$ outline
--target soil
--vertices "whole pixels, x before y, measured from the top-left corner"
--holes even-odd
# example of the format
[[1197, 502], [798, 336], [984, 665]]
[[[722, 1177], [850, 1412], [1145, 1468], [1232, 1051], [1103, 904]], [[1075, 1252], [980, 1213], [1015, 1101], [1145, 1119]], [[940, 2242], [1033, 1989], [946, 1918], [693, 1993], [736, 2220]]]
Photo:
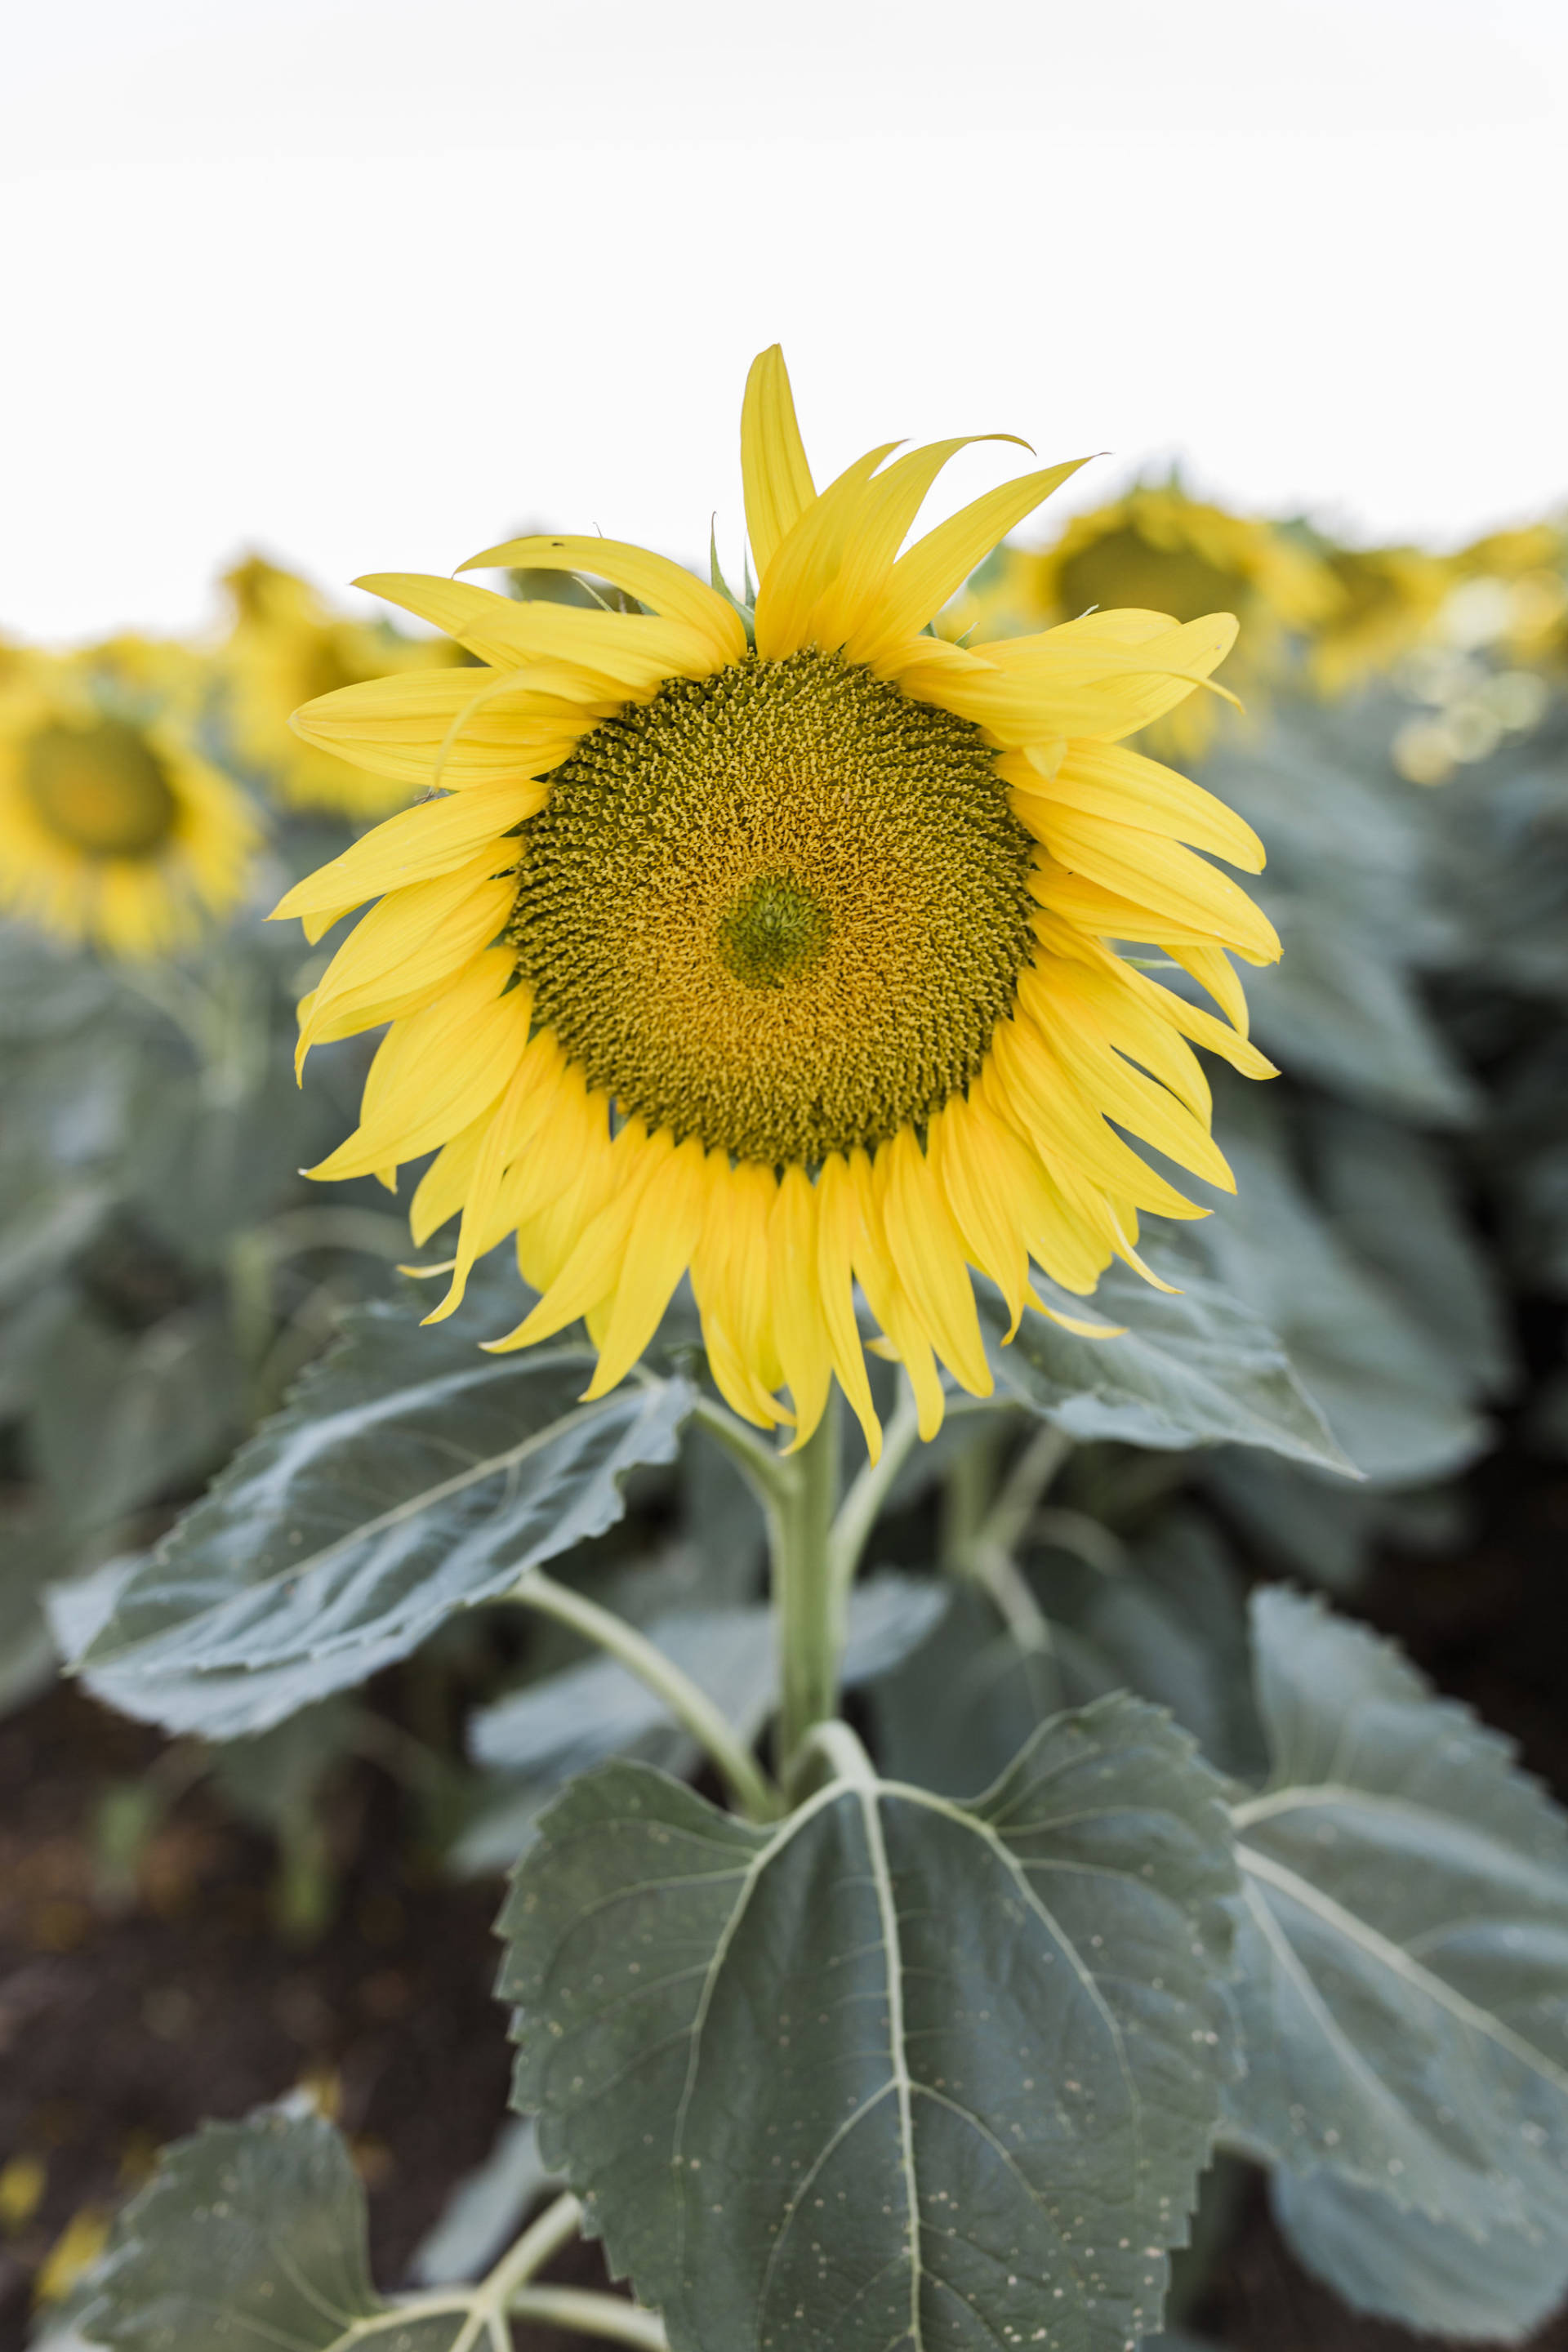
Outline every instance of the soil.
[[[68, 2231], [84, 2244], [96, 2221], [145, 2175], [160, 2144], [309, 2083], [347, 2131], [369, 2194], [374, 2274], [395, 2287], [456, 2180], [485, 2157], [505, 2111], [509, 2063], [504, 2015], [494, 2000], [496, 1885], [455, 1885], [419, 1860], [397, 1792], [369, 1766], [356, 1767], [337, 1799], [331, 1830], [342, 1863], [333, 1918], [312, 1945], [290, 1945], [275, 1925], [273, 1846], [236, 1823], [201, 1783], [183, 1796], [144, 1852], [132, 1885], [105, 1885], [93, 1830], [106, 1786], [133, 1780], [161, 1753], [157, 1738], [61, 1686], [0, 1725], [0, 2168], [18, 2151], [42, 2165], [42, 2194], [30, 2214], [0, 2216], [0, 2352], [22, 2352], [37, 2275]], [[1568, 1585], [1563, 1575], [1568, 1477], [1503, 1455], [1479, 1475], [1481, 1538], [1454, 1559], [1385, 1560], [1357, 1608], [1403, 1642], [1436, 1681], [1520, 1741], [1526, 1764], [1568, 1800]], [[1244, 2201], [1237, 2226], [1184, 2323], [1232, 2352], [1396, 2352], [1417, 2342], [1405, 2331], [1360, 2320], [1301, 2273], [1273, 2230], [1259, 2187]], [[520, 2329], [518, 2352], [585, 2352], [587, 2339]], [[577, 2247], [549, 2275], [603, 2285], [595, 2250]], [[1534, 2339], [1537, 2352], [1568, 2352], [1568, 2313]]]

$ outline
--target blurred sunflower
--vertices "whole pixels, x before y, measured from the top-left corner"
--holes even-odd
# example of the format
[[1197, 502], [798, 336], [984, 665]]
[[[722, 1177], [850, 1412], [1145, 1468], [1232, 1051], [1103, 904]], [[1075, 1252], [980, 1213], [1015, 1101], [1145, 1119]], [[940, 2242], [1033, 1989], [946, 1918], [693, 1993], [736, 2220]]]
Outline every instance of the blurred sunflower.
[[71, 941], [89, 940], [116, 957], [145, 958], [180, 947], [242, 896], [261, 833], [243, 794], [197, 752], [191, 729], [197, 681], [195, 661], [183, 648], [127, 637], [66, 657], [16, 648], [0, 660], [0, 904]]
[[1414, 547], [1395, 546], [1358, 550], [1324, 544], [1321, 556], [1338, 593], [1337, 601], [1313, 630], [1310, 663], [1311, 680], [1321, 694], [1336, 698], [1389, 671], [1431, 634], [1454, 584], [1454, 572], [1447, 562]]
[[1521, 666], [1558, 671], [1568, 666], [1568, 528], [1559, 521], [1543, 521], [1492, 533], [1472, 542], [1452, 559], [1451, 571], [1457, 582], [1444, 619], [1449, 641], [1468, 651], [1485, 646], [1500, 657]]
[[[939, 641], [926, 627], [987, 551], [1075, 468], [1033, 471], [979, 499], [900, 554], [924, 497], [958, 440], [891, 457], [884, 444], [816, 492], [777, 347], [753, 363], [741, 417], [745, 511], [759, 587], [753, 612], [663, 558], [601, 538], [540, 537], [486, 551], [468, 565], [591, 573], [647, 608], [625, 613], [509, 599], [460, 582], [395, 574], [361, 583], [457, 635], [487, 670], [423, 672], [335, 692], [298, 716], [308, 740], [441, 797], [397, 814], [284, 898], [315, 940], [348, 909], [379, 897], [301, 1006], [301, 1046], [390, 1021], [367, 1079], [359, 1129], [312, 1173], [347, 1179], [437, 1151], [411, 1206], [417, 1242], [462, 1212], [447, 1315], [476, 1258], [510, 1234], [540, 1303], [496, 1348], [529, 1345], [584, 1317], [600, 1356], [589, 1397], [625, 1377], [689, 1269], [713, 1375], [734, 1411], [757, 1425], [815, 1429], [836, 1374], [876, 1450], [879, 1440], [851, 1297], [854, 1279], [911, 1380], [928, 1436], [943, 1412], [936, 1358], [973, 1394], [991, 1391], [969, 1268], [993, 1277], [1016, 1322], [1033, 1295], [1029, 1259], [1067, 1289], [1088, 1294], [1114, 1254], [1135, 1265], [1139, 1211], [1200, 1214], [1116, 1129], [1228, 1189], [1193, 1040], [1263, 1076], [1229, 954], [1271, 961], [1277, 938], [1242, 890], [1183, 843], [1256, 871], [1262, 849], [1242, 821], [1184, 779], [1118, 745], [1202, 685], [1233, 643], [1235, 622], [1116, 611], [976, 650]], [[1167, 992], [1105, 942], [1158, 941], [1222, 1007], [1226, 1021]]]
[[[1186, 624], [1218, 611], [1235, 614], [1241, 631], [1240, 649], [1226, 669], [1226, 682], [1243, 700], [1255, 705], [1282, 666], [1291, 635], [1313, 629], [1331, 613], [1338, 600], [1333, 580], [1318, 558], [1276, 527], [1191, 498], [1175, 482], [1136, 488], [1106, 506], [1074, 518], [1058, 541], [1042, 551], [1006, 549], [979, 597], [983, 627], [1032, 627], [1126, 606], [1159, 611]], [[1203, 756], [1214, 738], [1217, 706], [1199, 696], [1163, 715], [1149, 747], [1188, 760]]]
[[228, 725], [239, 761], [265, 774], [275, 795], [287, 805], [331, 810], [357, 819], [383, 815], [408, 796], [398, 782], [366, 772], [301, 740], [289, 727], [290, 715], [300, 705], [346, 685], [447, 661], [462, 662], [462, 651], [446, 640], [414, 641], [385, 625], [370, 625], [334, 614], [307, 581], [253, 555], [223, 578], [236, 614], [232, 632], [217, 656], [217, 671], [226, 691]]

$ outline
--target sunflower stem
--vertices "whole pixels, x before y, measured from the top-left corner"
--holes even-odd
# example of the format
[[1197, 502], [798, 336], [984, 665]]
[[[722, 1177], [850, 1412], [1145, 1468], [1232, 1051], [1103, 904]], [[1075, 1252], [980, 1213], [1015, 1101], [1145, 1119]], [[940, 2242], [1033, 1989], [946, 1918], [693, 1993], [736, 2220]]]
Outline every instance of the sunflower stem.
[[616, 2296], [598, 2292], [562, 2286], [526, 2286], [516, 2291], [509, 2305], [512, 2316], [616, 2343], [642, 2348], [642, 2352], [668, 2352], [668, 2338], [661, 2320], [654, 2314]]
[[708, 1694], [662, 1651], [623, 1617], [535, 1569], [526, 1571], [501, 1598], [533, 1608], [563, 1622], [605, 1651], [653, 1691], [708, 1754], [740, 1810], [751, 1820], [776, 1820], [783, 1808], [778, 1792]]
[[816, 1431], [796, 1453], [778, 1459], [793, 1474], [789, 1486], [769, 1511], [774, 1607], [777, 1620], [781, 1692], [776, 1764], [781, 1783], [786, 1784], [796, 1754], [814, 1725], [837, 1717], [844, 1616], [843, 1600], [834, 1577], [830, 1538], [839, 1481], [839, 1425], [837, 1395], [831, 1395]]
[[829, 1565], [837, 1606], [843, 1611], [867, 1542], [893, 1485], [918, 1437], [918, 1407], [907, 1377], [901, 1376], [900, 1400], [885, 1431], [881, 1453], [876, 1464], [867, 1461], [857, 1474], [834, 1520], [829, 1539]]
[[735, 1464], [770, 1519], [775, 1508], [786, 1504], [795, 1486], [794, 1462], [752, 1433], [735, 1415], [710, 1399], [700, 1397], [691, 1413], [691, 1423], [704, 1430]]

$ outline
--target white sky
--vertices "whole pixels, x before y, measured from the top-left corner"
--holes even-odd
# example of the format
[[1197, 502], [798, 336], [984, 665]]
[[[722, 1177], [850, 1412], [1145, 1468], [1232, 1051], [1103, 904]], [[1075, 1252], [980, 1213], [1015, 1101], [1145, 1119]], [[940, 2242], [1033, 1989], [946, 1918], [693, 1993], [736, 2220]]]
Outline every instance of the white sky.
[[[1005, 427], [1051, 458], [1109, 450], [1060, 512], [1179, 450], [1201, 485], [1274, 509], [1302, 506], [1359, 534], [1415, 534], [1444, 544], [1568, 493], [1561, 258], [1563, 152], [1568, 149], [1568, 5], [1545, 0], [1034, 0], [1027, 5], [714, 0], [56, 0], [10, 16], [0, 101], [6, 352], [0, 369], [0, 627], [44, 639], [200, 621], [217, 566], [254, 542], [334, 585], [379, 568], [443, 571], [524, 522], [598, 530], [697, 557], [716, 508], [721, 551], [739, 548], [738, 403], [747, 362], [765, 341], [784, 341], [819, 481], [873, 441]], [[1016, 451], [963, 457], [930, 518], [1015, 467]]]

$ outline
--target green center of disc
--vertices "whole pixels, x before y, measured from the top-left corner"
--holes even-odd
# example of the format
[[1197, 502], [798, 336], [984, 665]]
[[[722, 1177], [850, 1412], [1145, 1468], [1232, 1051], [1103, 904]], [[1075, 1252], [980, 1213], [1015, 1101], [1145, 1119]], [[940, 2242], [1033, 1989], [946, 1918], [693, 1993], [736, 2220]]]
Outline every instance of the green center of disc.
[[80, 728], [56, 724], [44, 728], [28, 739], [23, 750], [23, 786], [37, 815], [50, 833], [82, 854], [98, 858], [146, 858], [162, 846], [173, 830], [179, 807], [163, 764], [138, 730], [121, 720], [104, 719]]
[[721, 961], [739, 982], [752, 988], [776, 988], [801, 977], [819, 961], [827, 946], [831, 924], [826, 908], [818, 898], [787, 877], [763, 875], [746, 884], [718, 928], [718, 949]]
[[763, 1165], [818, 1165], [830, 1152], [875, 1148], [967, 1087], [983, 1066], [994, 1027], [1013, 1010], [1017, 976], [1031, 950], [1031, 841], [1015, 815], [981, 730], [835, 654], [808, 648], [777, 660], [749, 656], [704, 678], [672, 680], [590, 730], [551, 780], [549, 802], [520, 833], [517, 900], [508, 933], [534, 995], [534, 1017], [625, 1114]]

